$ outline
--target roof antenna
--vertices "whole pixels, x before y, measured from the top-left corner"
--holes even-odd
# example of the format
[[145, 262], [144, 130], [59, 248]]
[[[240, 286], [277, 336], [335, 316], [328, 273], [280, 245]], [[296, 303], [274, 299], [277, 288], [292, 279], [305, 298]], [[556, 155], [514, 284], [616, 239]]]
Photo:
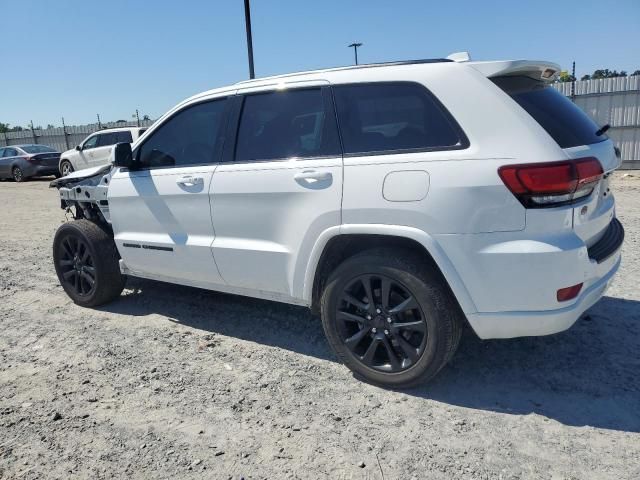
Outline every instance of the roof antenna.
[[456, 52], [449, 55], [446, 58], [455, 62], [461, 63], [462, 62], [467, 62], [471, 60], [470, 54], [468, 52], [464, 51], [462, 52]]

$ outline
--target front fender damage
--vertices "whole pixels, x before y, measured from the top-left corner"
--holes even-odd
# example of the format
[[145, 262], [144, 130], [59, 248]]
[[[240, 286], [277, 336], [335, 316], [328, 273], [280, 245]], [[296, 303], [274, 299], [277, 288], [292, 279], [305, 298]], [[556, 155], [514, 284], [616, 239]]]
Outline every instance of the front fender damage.
[[72, 213], [75, 219], [84, 218], [110, 226], [110, 217], [107, 196], [108, 189], [112, 174], [114, 170], [112, 164], [78, 171], [50, 182], [50, 188], [58, 188], [62, 208]]

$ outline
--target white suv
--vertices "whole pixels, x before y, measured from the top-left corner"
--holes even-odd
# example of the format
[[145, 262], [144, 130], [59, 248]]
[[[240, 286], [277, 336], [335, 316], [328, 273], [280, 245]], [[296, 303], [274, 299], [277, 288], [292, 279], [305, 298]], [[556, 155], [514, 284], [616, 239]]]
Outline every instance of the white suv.
[[612, 143], [582, 111], [548, 85], [560, 69], [556, 64], [537, 61], [475, 62], [443, 59], [331, 69], [248, 81], [194, 96], [170, 110], [134, 144], [118, 144], [114, 150], [114, 168], [73, 174], [56, 182], [64, 207], [75, 207], [75, 221], [61, 225], [54, 239], [55, 268], [66, 293], [79, 305], [94, 306], [117, 298], [128, 275], [307, 306], [320, 313], [328, 340], [338, 357], [358, 375], [374, 383], [397, 387], [431, 379], [448, 361], [458, 345], [463, 324], [468, 323], [481, 339], [553, 334], [568, 328], [603, 295], [620, 264], [623, 228], [615, 216], [615, 200], [609, 188], [609, 174], [620, 165]]
[[107, 164], [110, 160], [112, 146], [118, 143], [126, 142], [131, 143], [138, 139], [139, 137], [146, 129], [145, 127], [127, 127], [125, 128], [116, 128], [101, 130], [90, 135], [77, 146], [73, 149], [63, 152], [60, 157], [59, 168], [60, 172], [64, 177], [74, 171]]

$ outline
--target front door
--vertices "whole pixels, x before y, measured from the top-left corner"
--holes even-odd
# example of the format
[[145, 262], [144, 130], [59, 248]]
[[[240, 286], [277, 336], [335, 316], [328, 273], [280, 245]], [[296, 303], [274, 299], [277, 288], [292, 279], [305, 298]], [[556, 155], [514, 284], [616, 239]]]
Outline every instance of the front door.
[[108, 192], [108, 199], [116, 244], [126, 267], [135, 274], [191, 285], [205, 286], [223, 283], [216, 267], [211, 251], [211, 245], [215, 237], [211, 217], [209, 190], [214, 171], [221, 154], [226, 114], [226, 99], [215, 99], [189, 106], [174, 114], [157, 127], [133, 153], [140, 167], [133, 171], [120, 168], [113, 176]]
[[214, 174], [211, 189], [212, 214], [216, 235], [213, 245], [213, 253], [221, 275], [230, 286], [296, 297], [304, 279], [304, 268], [318, 235], [328, 228], [341, 224], [342, 158], [329, 87], [314, 86], [293, 89], [281, 88], [275, 91], [260, 90], [238, 95], [231, 123], [233, 131], [237, 127], [237, 141], [226, 143], [224, 159]]

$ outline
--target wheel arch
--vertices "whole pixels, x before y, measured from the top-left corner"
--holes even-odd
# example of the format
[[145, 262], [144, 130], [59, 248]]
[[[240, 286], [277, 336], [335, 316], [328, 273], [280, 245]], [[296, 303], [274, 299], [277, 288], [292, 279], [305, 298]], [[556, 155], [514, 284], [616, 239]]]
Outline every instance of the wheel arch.
[[326, 279], [335, 268], [346, 259], [362, 251], [380, 247], [397, 248], [413, 251], [425, 256], [445, 282], [464, 313], [472, 313], [477, 311], [470, 295], [457, 271], [438, 243], [427, 233], [415, 228], [403, 226], [366, 224], [364, 225], [343, 225], [338, 228], [331, 229], [319, 236], [310, 256], [306, 271], [302, 296], [316, 313], [319, 308], [319, 302]]

